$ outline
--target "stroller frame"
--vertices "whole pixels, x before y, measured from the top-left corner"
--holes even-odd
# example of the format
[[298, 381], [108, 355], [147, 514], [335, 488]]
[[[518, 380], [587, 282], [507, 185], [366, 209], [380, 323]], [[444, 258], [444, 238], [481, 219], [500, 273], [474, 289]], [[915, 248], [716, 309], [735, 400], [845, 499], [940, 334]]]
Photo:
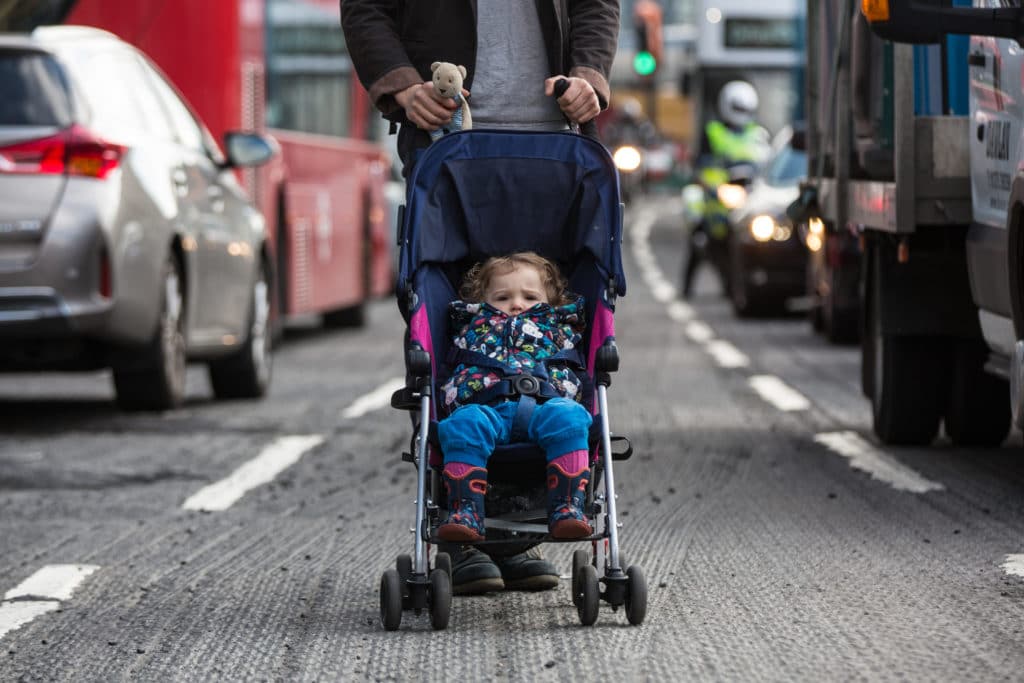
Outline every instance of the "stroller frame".
[[[590, 439], [599, 456], [591, 462], [593, 470], [586, 497], [586, 510], [596, 529], [592, 535], [578, 539], [556, 539], [547, 534], [546, 513], [541, 524], [527, 522], [537, 515], [532, 511], [508, 518], [486, 517], [486, 528], [509, 535], [499, 540], [489, 539], [473, 545], [515, 545], [557, 542], [590, 542], [591, 550], [576, 549], [572, 558], [572, 598], [582, 625], [595, 624], [601, 599], [610, 604], [615, 612], [624, 605], [629, 624], [641, 624], [646, 614], [647, 588], [641, 567], [626, 566], [620, 551], [613, 461], [629, 459], [633, 450], [625, 436], [611, 434], [607, 395], [612, 373], [618, 370], [619, 358], [614, 336], [607, 335], [589, 355], [592, 368], [598, 437]], [[442, 508], [437, 502], [444, 496], [441, 481], [436, 437], [431, 431], [431, 417], [436, 415], [435, 378], [439, 360], [431, 349], [411, 338], [406, 349], [407, 385], [392, 396], [392, 407], [412, 412], [415, 429], [410, 449], [402, 458], [417, 467], [413, 555], [399, 555], [394, 568], [385, 571], [380, 582], [380, 618], [386, 631], [399, 628], [403, 611], [429, 612], [433, 629], [446, 629], [450, 618], [452, 561], [448, 553], [438, 552], [430, 569], [430, 545], [442, 542], [434, 533], [442, 518]], [[402, 248], [398, 288], [400, 305], [404, 296], [409, 307], [402, 310], [408, 321], [416, 304], [412, 278], [418, 245], [412, 235], [417, 203], [416, 191], [423, 192], [422, 174], [427, 174], [429, 183], [446, 159], [481, 152], [498, 155], [493, 150], [537, 138], [583, 148], [581, 152], [568, 151], [604, 173], [611, 173], [615, 198], [611, 244], [597, 247], [609, 249], [603, 260], [609, 265], [601, 296], [609, 310], [613, 309], [617, 295], [626, 292], [619, 254], [623, 205], [618, 202], [618, 177], [606, 150], [598, 143], [578, 135], [551, 133], [500, 133], [474, 131], [450, 134], [430, 147], [415, 168], [408, 188], [407, 205], [399, 214], [399, 243]], [[612, 442], [625, 442], [626, 449], [615, 453]], [[543, 145], [545, 159], [551, 156], [550, 145]], [[603, 475], [602, 488], [595, 483]]]

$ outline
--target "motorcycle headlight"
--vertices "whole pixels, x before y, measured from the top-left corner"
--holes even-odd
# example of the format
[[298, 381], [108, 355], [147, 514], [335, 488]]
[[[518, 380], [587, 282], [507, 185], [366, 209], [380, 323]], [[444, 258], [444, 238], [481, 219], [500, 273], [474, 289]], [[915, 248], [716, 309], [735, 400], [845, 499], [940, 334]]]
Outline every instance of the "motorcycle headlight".
[[743, 186], [735, 184], [728, 183], [717, 186], [717, 196], [719, 200], [725, 208], [731, 210], [741, 207], [745, 201], [747, 196], [747, 191]]
[[640, 167], [642, 160], [642, 156], [640, 152], [637, 148], [630, 145], [625, 145], [616, 149], [613, 155], [613, 161], [615, 165], [620, 171], [627, 172], [631, 172], [635, 171]]

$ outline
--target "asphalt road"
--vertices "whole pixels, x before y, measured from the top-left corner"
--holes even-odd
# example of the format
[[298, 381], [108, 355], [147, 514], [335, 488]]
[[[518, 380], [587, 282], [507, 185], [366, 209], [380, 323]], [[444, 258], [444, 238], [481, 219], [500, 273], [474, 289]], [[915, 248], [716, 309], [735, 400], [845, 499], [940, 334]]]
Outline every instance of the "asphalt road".
[[[625, 254], [629, 289], [615, 316], [622, 364], [609, 392], [612, 429], [631, 438], [637, 455], [616, 467], [623, 551], [646, 571], [650, 592], [647, 621], [637, 628], [604, 605], [596, 627], [580, 627], [565, 580], [555, 591], [455, 598], [448, 631], [432, 632], [428, 618], [405, 615], [400, 632], [382, 632], [377, 619], [377, 581], [398, 553], [411, 552], [415, 470], [399, 459], [410, 438], [407, 416], [383, 406], [392, 381], [402, 376], [402, 323], [393, 300], [374, 303], [366, 328], [329, 333], [310, 328], [291, 332], [277, 353], [273, 389], [264, 402], [214, 403], [201, 368], [191, 371], [187, 407], [164, 415], [119, 414], [106, 375], [0, 375], [0, 680], [511, 680], [1019, 680], [1024, 662], [1024, 539], [1024, 460], [1019, 433], [999, 450], [964, 450], [941, 440], [929, 449], [882, 448], [871, 438], [869, 406], [859, 393], [858, 350], [825, 344], [802, 319], [736, 320], [709, 272], [701, 273], [696, 298], [685, 306], [674, 297], [684, 242], [674, 201], [631, 206]], [[545, 553], [568, 573], [571, 545], [545, 546]], [[232, 475], [244, 491], [217, 483]]]

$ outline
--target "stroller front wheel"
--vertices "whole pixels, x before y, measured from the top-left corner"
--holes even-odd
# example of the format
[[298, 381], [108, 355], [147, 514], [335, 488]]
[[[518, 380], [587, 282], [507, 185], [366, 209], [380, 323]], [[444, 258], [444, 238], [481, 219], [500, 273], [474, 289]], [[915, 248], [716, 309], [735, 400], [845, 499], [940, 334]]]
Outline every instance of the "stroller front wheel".
[[578, 549], [573, 552], [572, 559], [571, 583], [573, 604], [578, 608], [580, 603], [580, 597], [579, 580], [581, 568], [591, 563], [589, 553], [584, 549]]
[[434, 630], [442, 630], [447, 628], [450, 616], [452, 593], [450, 575], [442, 568], [435, 568], [430, 574], [430, 591], [429, 595], [431, 622]]
[[397, 570], [392, 568], [385, 571], [382, 576], [380, 586], [380, 618], [383, 628], [388, 631], [397, 630], [400, 626], [402, 614], [402, 594], [401, 579]]
[[596, 569], [588, 563], [580, 568], [575, 591], [574, 601], [577, 605], [578, 616], [582, 625], [591, 626], [596, 622], [599, 610], [600, 590]]
[[638, 566], [631, 566], [626, 570], [627, 582], [627, 588], [625, 596], [625, 609], [628, 622], [632, 625], [640, 625], [646, 616], [647, 600], [647, 584], [642, 569]]

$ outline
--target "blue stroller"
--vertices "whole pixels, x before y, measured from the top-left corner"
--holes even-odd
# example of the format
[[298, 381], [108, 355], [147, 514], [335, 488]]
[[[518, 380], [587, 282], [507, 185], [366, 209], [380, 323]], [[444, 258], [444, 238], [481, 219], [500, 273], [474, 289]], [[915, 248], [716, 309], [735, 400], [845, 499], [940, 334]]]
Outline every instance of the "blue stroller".
[[[448, 373], [452, 332], [448, 310], [466, 270], [489, 256], [531, 250], [559, 264], [571, 290], [586, 297], [586, 331], [580, 351], [591, 386], [584, 388], [584, 403], [594, 417], [590, 440], [592, 474], [584, 509], [596, 528], [592, 536], [571, 542], [589, 542], [590, 550], [577, 549], [572, 556], [572, 598], [582, 625], [594, 624], [603, 598], [615, 610], [624, 605], [629, 624], [641, 624], [646, 614], [647, 591], [643, 572], [638, 566], [625, 567], [619, 549], [613, 461], [628, 459], [633, 452], [627, 438], [610, 433], [606, 391], [618, 366], [613, 317], [616, 298], [626, 292], [621, 259], [622, 215], [616, 169], [604, 146], [589, 138], [569, 133], [466, 131], [448, 135], [431, 145], [418, 161], [409, 180], [406, 206], [399, 216], [398, 242], [401, 248], [397, 297], [407, 328], [405, 343], [407, 386], [393, 394], [392, 407], [411, 411], [413, 426], [410, 451], [402, 456], [418, 468], [414, 552], [398, 556], [395, 567], [384, 571], [380, 584], [380, 619], [386, 631], [399, 628], [404, 610], [429, 611], [433, 629], [446, 629], [451, 614], [451, 557], [438, 551], [430, 569], [430, 546], [440, 542], [435, 531], [447, 516], [446, 492], [441, 482], [442, 455], [436, 433], [440, 405], [434, 398]], [[540, 542], [560, 542], [548, 535], [544, 495], [546, 461], [542, 450], [531, 442], [499, 446], [488, 462], [487, 539], [480, 543], [496, 554], [520, 552]], [[515, 382], [517, 391], [529, 396], [530, 382]]]

